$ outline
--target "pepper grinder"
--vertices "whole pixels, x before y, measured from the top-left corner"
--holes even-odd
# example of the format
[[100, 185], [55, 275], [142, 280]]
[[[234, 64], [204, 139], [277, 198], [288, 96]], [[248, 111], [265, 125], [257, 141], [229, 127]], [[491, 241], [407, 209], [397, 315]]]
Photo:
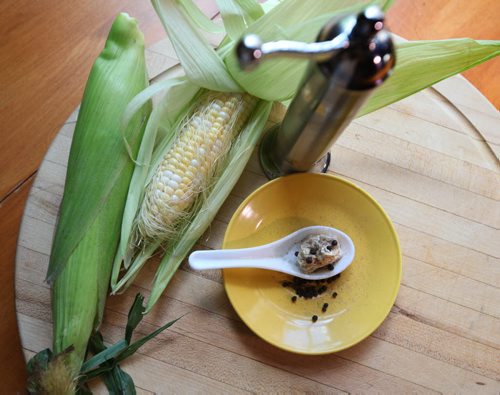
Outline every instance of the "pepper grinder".
[[267, 132], [262, 141], [260, 148], [260, 159], [263, 170], [269, 179], [295, 172], [304, 172], [319, 166], [322, 172], [326, 172], [330, 161], [329, 149], [354, 117], [359, 109], [376, 87], [382, 84], [390, 74], [395, 64], [395, 53], [391, 36], [384, 28], [384, 13], [376, 6], [371, 6], [356, 14], [349, 14], [328, 23], [323, 27], [315, 43], [304, 43], [284, 40], [263, 43], [257, 35], [245, 35], [237, 46], [237, 56], [243, 70], [251, 70], [267, 58], [282, 57], [305, 58], [311, 60], [297, 94], [290, 105], [281, 124]]

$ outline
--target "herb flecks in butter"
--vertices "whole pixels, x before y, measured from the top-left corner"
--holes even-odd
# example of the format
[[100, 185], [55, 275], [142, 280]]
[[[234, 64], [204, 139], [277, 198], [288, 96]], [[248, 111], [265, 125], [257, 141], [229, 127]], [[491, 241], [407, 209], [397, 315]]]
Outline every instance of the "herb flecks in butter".
[[301, 271], [308, 274], [313, 272], [321, 268], [326, 267], [330, 270], [333, 270], [333, 264], [341, 258], [342, 254], [340, 247], [340, 245], [335, 237], [324, 235], [312, 235], [302, 241], [297, 256], [297, 262]]

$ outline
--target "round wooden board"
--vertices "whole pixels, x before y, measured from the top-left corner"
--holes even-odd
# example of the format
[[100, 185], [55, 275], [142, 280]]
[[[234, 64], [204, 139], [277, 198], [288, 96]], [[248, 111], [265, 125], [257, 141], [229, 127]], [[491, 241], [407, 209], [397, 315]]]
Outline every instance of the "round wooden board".
[[[237, 393], [244, 392], [397, 392], [498, 393], [500, 374], [498, 360], [500, 344], [500, 231], [499, 186], [500, 116], [487, 100], [462, 77], [454, 77], [411, 97], [355, 121], [333, 147], [332, 172], [351, 180], [374, 196], [385, 209], [396, 226], [403, 253], [403, 279], [397, 300], [389, 316], [374, 334], [356, 346], [336, 354], [308, 358], [279, 350], [259, 339], [236, 316], [225, 295], [219, 270], [194, 274], [183, 264], [154, 310], [146, 316], [138, 330], [145, 333], [174, 318], [189, 313], [122, 366], [132, 375], [140, 393], [161, 392]], [[71, 138], [77, 115], [76, 111], [65, 124], [46, 155], [28, 199], [20, 233], [16, 265], [16, 303], [21, 338], [26, 357], [51, 345], [50, 289], [44, 281], [57, 213], [62, 194]], [[266, 181], [254, 154], [243, 175], [197, 247], [219, 248], [227, 224], [234, 210], [247, 195]], [[114, 342], [123, 336], [127, 313], [136, 292], [148, 293], [156, 265], [151, 262], [124, 295], [109, 298], [102, 330], [107, 341]], [[177, 63], [169, 41], [162, 41], [146, 51], [151, 75], [155, 75]], [[93, 389], [102, 393], [105, 388], [97, 384]]]

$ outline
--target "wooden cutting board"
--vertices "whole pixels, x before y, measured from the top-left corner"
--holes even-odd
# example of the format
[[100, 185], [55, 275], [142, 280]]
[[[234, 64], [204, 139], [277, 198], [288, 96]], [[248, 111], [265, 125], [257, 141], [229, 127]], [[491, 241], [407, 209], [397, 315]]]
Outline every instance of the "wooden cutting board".
[[[358, 345], [336, 354], [305, 357], [277, 349], [258, 338], [239, 319], [225, 296], [220, 272], [192, 273], [184, 262], [156, 307], [145, 319], [139, 330], [145, 333], [185, 313], [190, 313], [122, 365], [132, 375], [140, 393], [161, 392], [174, 393], [315, 392], [399, 392], [498, 393], [500, 374], [500, 204], [500, 116], [490, 103], [462, 77], [453, 77], [431, 88], [360, 119], [351, 124], [332, 149], [333, 159], [331, 171], [361, 186], [379, 201], [394, 222], [403, 250], [403, 276], [398, 298], [388, 317], [375, 333]], [[57, 213], [62, 194], [71, 139], [78, 109], [63, 126], [46, 155], [28, 199], [20, 233], [16, 264], [16, 300], [21, 339], [26, 358], [51, 345], [50, 290], [44, 280]], [[266, 181], [255, 155], [208, 231], [198, 242], [204, 248], [219, 248], [229, 219], [236, 208], [248, 194]], [[155, 268], [154, 261], [144, 269], [126, 294], [109, 298], [102, 330], [107, 341], [114, 342], [122, 336], [128, 310], [135, 295], [139, 291], [147, 295]], [[164, 40], [146, 51], [150, 75], [155, 78], [178, 62], [169, 42]], [[94, 389], [98, 392], [106, 391], [98, 384]]]

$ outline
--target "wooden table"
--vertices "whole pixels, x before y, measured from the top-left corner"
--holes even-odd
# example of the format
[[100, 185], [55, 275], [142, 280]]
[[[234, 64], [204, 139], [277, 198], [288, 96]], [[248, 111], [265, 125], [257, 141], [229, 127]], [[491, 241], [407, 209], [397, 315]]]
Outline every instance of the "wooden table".
[[[24, 202], [31, 187], [34, 174], [51, 138], [61, 127], [57, 127], [80, 99], [86, 73], [93, 59], [98, 52], [106, 33], [113, 14], [124, 6], [115, 2], [107, 2], [106, 7], [88, 4], [83, 10], [65, 4], [61, 7], [55, 5], [42, 9], [30, 2], [23, 13], [16, 13], [12, 4], [2, 3], [5, 33], [7, 40], [2, 42], [2, 56], [0, 60], [4, 66], [1, 97], [3, 125], [6, 132], [0, 148], [2, 161], [1, 172], [1, 201], [0, 208], [2, 217], [1, 244], [2, 280], [7, 286], [3, 287], [2, 294], [5, 303], [2, 309], [2, 328], [0, 332], [0, 343], [2, 352], [0, 380], [6, 393], [21, 389], [23, 384], [22, 360], [15, 345], [16, 341], [16, 332], [13, 311], [12, 296], [13, 259], [15, 249], [18, 225]], [[488, 377], [488, 385], [495, 376], [498, 380], [498, 371], [488, 367], [487, 358], [491, 358], [498, 343], [488, 332], [492, 327], [484, 324], [478, 329], [482, 335], [470, 339], [452, 331], [438, 329], [432, 337], [425, 329], [434, 328], [432, 322], [422, 322], [418, 311], [404, 309], [400, 308], [392, 313], [387, 322], [408, 318], [410, 323], [416, 322], [419, 329], [414, 333], [407, 332], [408, 337], [418, 337], [422, 342], [413, 344], [414, 350], [409, 350], [439, 361], [446, 361], [452, 368], [465, 369], [466, 376], [470, 372]], [[445, 257], [445, 268], [433, 269], [439, 260], [433, 253], [426, 252], [431, 262], [424, 260], [431, 267], [423, 267], [429, 272], [439, 271], [439, 279], [447, 278], [454, 283], [451, 304], [453, 310], [443, 317], [453, 316], [457, 308], [476, 309], [475, 315], [480, 314], [492, 316], [491, 302], [499, 299], [490, 287], [498, 284], [498, 261], [487, 257], [482, 260], [483, 268], [471, 265], [461, 268], [458, 273], [461, 277], [454, 278], [454, 261], [465, 257], [469, 260], [473, 259], [474, 253], [462, 248], [455, 248], [456, 240], [451, 240], [452, 248], [446, 247], [446, 243], [437, 245], [440, 256]], [[454, 20], [464, 21], [464, 15], [471, 15], [463, 10], [467, 7], [466, 3], [444, 2], [426, 8], [420, 3], [400, 1], [391, 12], [393, 30], [410, 38], [432, 37], [440, 36], [437, 31], [424, 32], [416, 21], [423, 16], [429, 16], [430, 26], [435, 27], [432, 20], [442, 20], [443, 13], [448, 15], [451, 7], [460, 17]], [[474, 8], [474, 21], [481, 21], [473, 31], [474, 24], [455, 26], [460, 36], [468, 35], [485, 38], [499, 38], [498, 26], [491, 23], [492, 19], [484, 16], [495, 10], [493, 2], [483, 1], [480, 7]], [[140, 19], [150, 43], [162, 37], [161, 29], [148, 4], [134, 4], [130, 1], [129, 12]], [[476, 82], [489, 96], [492, 101], [498, 105], [498, 100], [494, 97], [499, 94], [498, 84], [489, 83], [495, 75], [493, 66], [485, 66], [476, 74], [480, 76]], [[489, 291], [481, 291], [482, 298], [476, 300], [471, 308], [469, 298], [454, 300], [462, 289], [470, 285], [470, 281], [485, 282], [491, 286], [485, 288]], [[482, 191], [479, 198], [471, 196], [472, 200], [463, 201], [459, 209], [464, 211], [457, 216], [466, 218], [474, 209], [467, 206], [479, 207], [488, 196]], [[433, 204], [441, 204], [455, 195], [438, 194], [438, 201], [431, 202], [425, 201], [419, 205], [411, 199], [409, 201], [425, 209], [421, 214], [426, 215], [434, 213]], [[381, 370], [376, 367], [361, 370], [366, 376], [365, 382], [371, 379], [378, 383], [385, 380], [389, 383], [393, 382], [387, 376], [371, 376], [368, 372]], [[334, 367], [344, 374], [350, 372], [352, 367], [360, 364], [359, 360], [350, 358], [351, 363], [343, 362]], [[276, 367], [270, 368], [270, 377], [276, 373], [276, 381], [280, 377], [275, 368], [280, 372], [287, 369], [277, 363], [271, 351], [271, 360], [263, 361]], [[480, 164], [465, 160], [465, 168], [473, 174], [468, 185], [477, 185], [475, 169]], [[425, 150], [415, 150], [420, 159], [409, 164], [409, 174], [418, 173], [412, 166], [424, 163], [421, 159], [425, 157]], [[398, 346], [393, 350], [405, 349], [403, 333], [396, 334], [398, 339], [385, 341], [390, 344]], [[189, 376], [184, 370], [189, 371], [188, 367], [174, 369], [178, 374], [176, 383], [182, 384]], [[42, 24], [34, 24], [31, 31], [22, 30], [21, 20], [27, 23], [36, 22], [39, 14], [44, 16]], [[420, 276], [420, 285], [412, 287], [418, 290], [423, 286], [435, 289], [432, 283], [422, 285], [422, 275], [417, 272], [409, 276], [416, 282]], [[415, 294], [409, 291], [405, 298], [415, 303], [426, 298], [419, 293]], [[460, 103], [462, 111], [478, 103], [485, 104], [479, 99]], [[491, 165], [492, 156], [482, 156], [489, 152], [481, 147], [479, 157]], [[445, 129], [463, 128], [468, 134], [472, 129], [463, 123], [453, 127], [445, 125]], [[449, 32], [450, 24], [441, 24], [446, 34], [440, 37], [450, 37], [455, 34]], [[421, 252], [418, 248], [410, 258], [419, 261], [420, 254], [426, 251], [423, 245]], [[454, 170], [447, 174], [455, 181], [460, 179], [461, 173]], [[437, 296], [438, 300], [445, 300], [450, 289], [446, 288]], [[411, 191], [427, 199], [425, 192], [414, 187]], [[339, 157], [345, 156], [351, 148], [348, 141]], [[243, 327], [243, 334], [237, 330], [237, 338], [246, 339], [248, 334]], [[351, 382], [345, 381], [340, 387], [355, 390]], [[402, 157], [386, 158], [381, 159], [382, 165]], [[336, 361], [349, 360], [349, 357], [340, 355], [332, 358]], [[414, 355], [405, 351], [398, 358], [413, 358]], [[406, 22], [405, 27], [398, 23], [397, 16], [403, 16]], [[98, 24], [93, 24], [83, 17], [77, 18], [78, 11]], [[442, 170], [434, 167], [428, 170], [433, 171], [434, 176], [441, 174]], [[447, 222], [450, 218], [445, 214], [443, 225], [454, 225], [454, 222]], [[459, 354], [468, 348], [478, 353], [479, 357], [473, 353]], [[381, 343], [371, 341], [371, 348], [379, 348]], [[430, 98], [441, 103], [447, 102], [438, 96]], [[464, 327], [465, 323], [453, 321], [459, 329]], [[492, 386], [476, 384], [480, 388], [491, 390]], [[388, 204], [392, 202], [393, 196], [389, 193], [386, 197]], [[380, 330], [383, 336], [387, 336], [387, 329], [383, 326]], [[477, 139], [473, 138], [473, 152], [478, 146]], [[262, 365], [252, 365], [258, 372], [262, 371]], [[362, 349], [355, 349], [352, 353], [363, 355]], [[479, 110], [479, 118], [476, 122], [482, 123], [484, 119]], [[494, 219], [493, 215], [499, 208], [492, 208], [490, 217]], [[68, 55], [61, 63], [61, 51]], [[401, 229], [405, 229], [405, 224], [397, 227], [401, 237]], [[455, 345], [448, 352], [448, 348], [440, 344]], [[249, 192], [248, 186], [243, 186], [244, 194]], [[396, 214], [405, 216], [405, 211], [396, 211]], [[383, 359], [381, 355], [375, 354], [372, 358]], [[211, 13], [214, 9], [207, 5], [206, 10]], [[216, 245], [218, 239], [214, 236], [211, 241]], [[334, 167], [335, 171], [342, 173], [343, 169]], [[376, 196], [384, 205], [384, 197]], [[395, 364], [390, 361], [385, 361], [386, 366]], [[489, 216], [484, 214], [483, 208], [481, 220]], [[359, 124], [360, 129], [371, 126]], [[406, 110], [400, 108], [399, 113], [404, 114]], [[420, 292], [425, 296], [429, 293], [424, 290]], [[434, 147], [436, 142], [426, 141]], [[445, 343], [451, 338], [455, 343]], [[252, 360], [252, 355], [242, 356]], [[340, 388], [330, 382], [325, 384]], [[349, 163], [340, 160], [339, 165]], [[253, 180], [252, 187], [259, 185]], [[414, 331], [415, 327], [409, 326], [409, 330]], [[359, 389], [368, 389], [360, 384]], [[51, 30], [45, 23], [51, 23]], [[447, 159], [449, 154], [441, 153]], [[371, 156], [379, 158], [371, 151]], [[84, 41], [79, 37], [88, 37]], [[473, 216], [473, 222], [479, 219]], [[412, 237], [411, 230], [407, 237]], [[489, 184], [493, 189], [495, 184]], [[387, 191], [393, 191], [391, 186]], [[34, 129], [39, 133], [33, 134]], [[353, 132], [354, 137], [359, 133]], [[459, 151], [464, 147], [458, 146]], [[478, 32], [485, 32], [482, 36]], [[64, 43], [59, 47], [57, 43]], [[29, 91], [23, 87], [30, 87]], [[155, 51], [161, 54], [161, 50]], [[176, 288], [172, 286], [174, 293]]]
[[[500, 123], [498, 112], [463, 77], [455, 77], [430, 89], [355, 121], [334, 146], [332, 172], [353, 181], [373, 195], [384, 207], [396, 225], [404, 256], [402, 285], [394, 307], [385, 322], [371, 337], [350, 349], [331, 355], [306, 358], [279, 350], [255, 336], [236, 315], [225, 295], [220, 272], [194, 273], [184, 263], [155, 309], [147, 316], [140, 330], [146, 332], [182, 314], [190, 313], [123, 366], [134, 378], [139, 389], [145, 392], [209, 391], [214, 393], [307, 391], [312, 392], [443, 392], [494, 393], [499, 391], [500, 366], [496, 362], [500, 353], [500, 274], [499, 265], [500, 251], [499, 170], [500, 136], [496, 133]], [[69, 118], [52, 144], [41, 166], [29, 196], [19, 238], [16, 277], [16, 300], [21, 339], [26, 357], [51, 345], [50, 288], [44, 282], [56, 216], [63, 188], [66, 162], [77, 113]], [[219, 248], [226, 225], [235, 209], [248, 194], [266, 181], [254, 155], [243, 175], [208, 231], [199, 241], [201, 248]], [[150, 263], [124, 295], [109, 298], [103, 331], [107, 341], [114, 342], [122, 336], [128, 310], [136, 292], [148, 294], [156, 266]], [[167, 39], [149, 47], [147, 56], [151, 77], [176, 63], [176, 56]]]

